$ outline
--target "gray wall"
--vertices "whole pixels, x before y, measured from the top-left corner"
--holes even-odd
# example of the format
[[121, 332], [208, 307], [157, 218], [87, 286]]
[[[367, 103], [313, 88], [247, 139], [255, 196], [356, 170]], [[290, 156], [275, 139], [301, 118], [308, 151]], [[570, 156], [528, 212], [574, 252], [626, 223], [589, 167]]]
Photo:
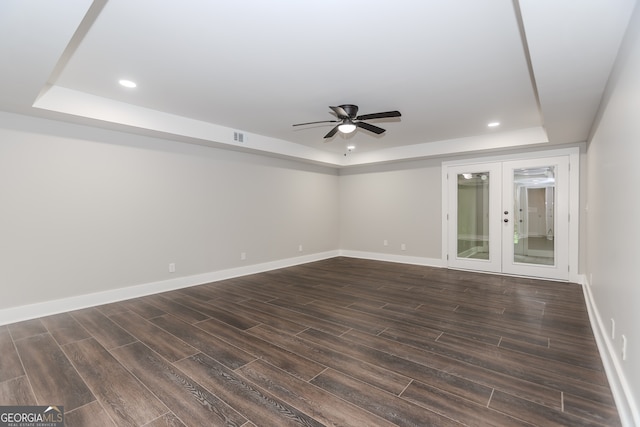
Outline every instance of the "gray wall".
[[[441, 160], [424, 160], [341, 170], [339, 191], [340, 221], [340, 248], [345, 250], [437, 259], [441, 259]], [[384, 240], [388, 240], [388, 247], [383, 245]], [[404, 242], [406, 250], [402, 251], [401, 246]]]
[[[0, 284], [2, 288], [1, 309], [210, 272], [338, 249], [338, 178], [336, 170], [296, 162], [80, 126], [10, 114], [0, 113]], [[176, 273], [168, 273], [168, 263], [176, 263]], [[241, 261], [240, 252], [246, 252], [246, 260]]]
[[[604, 100], [594, 134], [589, 143], [587, 153], [587, 209], [585, 217], [587, 260], [585, 264], [585, 274], [607, 338], [607, 344], [614, 357], [614, 362], [627, 382], [631, 394], [635, 396], [636, 416], [640, 402], [640, 270], [638, 266], [640, 246], [640, 132], [640, 9], [638, 6], [629, 24], [629, 31], [623, 44]], [[627, 339], [627, 359], [621, 359], [623, 333]], [[615, 320], [615, 338], [610, 337], [610, 320]]]

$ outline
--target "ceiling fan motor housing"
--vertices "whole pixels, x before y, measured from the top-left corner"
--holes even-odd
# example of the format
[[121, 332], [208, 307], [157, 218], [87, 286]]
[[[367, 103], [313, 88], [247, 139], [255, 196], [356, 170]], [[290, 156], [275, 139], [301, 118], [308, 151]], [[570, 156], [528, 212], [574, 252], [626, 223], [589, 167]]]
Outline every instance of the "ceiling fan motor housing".
[[347, 114], [349, 118], [353, 119], [357, 116], [358, 110], [358, 106], [351, 104], [346, 104], [344, 105], [340, 105], [339, 107], [343, 109]]

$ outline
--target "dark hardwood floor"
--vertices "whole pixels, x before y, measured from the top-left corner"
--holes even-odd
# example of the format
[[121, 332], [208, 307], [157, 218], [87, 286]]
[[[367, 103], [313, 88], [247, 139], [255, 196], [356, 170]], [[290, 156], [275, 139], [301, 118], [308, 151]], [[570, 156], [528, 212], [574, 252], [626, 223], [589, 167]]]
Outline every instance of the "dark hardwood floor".
[[64, 405], [67, 426], [368, 426], [620, 426], [620, 422], [589, 323], [580, 285], [482, 274], [346, 258], [331, 259], [8, 325], [0, 327], [0, 405]]

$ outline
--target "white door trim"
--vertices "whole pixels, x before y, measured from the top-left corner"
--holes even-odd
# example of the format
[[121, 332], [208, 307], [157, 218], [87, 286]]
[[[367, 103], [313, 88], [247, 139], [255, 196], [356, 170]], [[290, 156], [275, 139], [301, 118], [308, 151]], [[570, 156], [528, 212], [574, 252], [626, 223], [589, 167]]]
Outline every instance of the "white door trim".
[[580, 149], [575, 147], [561, 149], [538, 151], [508, 155], [489, 156], [463, 160], [451, 161], [443, 161], [441, 165], [442, 202], [441, 235], [442, 247], [441, 251], [443, 265], [448, 266], [449, 240], [448, 232], [449, 228], [447, 219], [449, 200], [447, 173], [449, 166], [470, 165], [484, 163], [512, 161], [543, 158], [547, 157], [568, 156], [569, 160], [569, 249], [568, 257], [569, 271], [569, 282], [580, 283], [581, 278], [578, 273], [579, 253], [579, 199], [580, 187], [579, 183], [580, 171]]

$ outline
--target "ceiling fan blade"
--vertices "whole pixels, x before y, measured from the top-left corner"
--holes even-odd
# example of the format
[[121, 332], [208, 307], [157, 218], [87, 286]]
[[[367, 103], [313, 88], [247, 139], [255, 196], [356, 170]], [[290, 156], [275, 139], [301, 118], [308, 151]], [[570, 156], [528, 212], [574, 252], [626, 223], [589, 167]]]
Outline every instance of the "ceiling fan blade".
[[337, 107], [331, 106], [328, 108], [332, 109], [339, 118], [347, 118], [350, 116], [349, 115], [345, 109], [340, 106]]
[[367, 120], [383, 118], [398, 117], [402, 116], [400, 115], [402, 114], [398, 111], [387, 111], [389, 112], [384, 112], [369, 114], [367, 114], [356, 117], [356, 120]]
[[364, 129], [377, 134], [381, 134], [385, 132], [385, 129], [363, 122], [357, 122], [356, 125], [357, 126]]
[[294, 126], [298, 126], [314, 124], [325, 123], [336, 123], [340, 121], [338, 120], [326, 120], [324, 121], [320, 121], [301, 123], [291, 125]]
[[326, 139], [326, 138], [330, 138], [332, 137], [337, 133], [339, 125], [337, 125], [323, 137]]

